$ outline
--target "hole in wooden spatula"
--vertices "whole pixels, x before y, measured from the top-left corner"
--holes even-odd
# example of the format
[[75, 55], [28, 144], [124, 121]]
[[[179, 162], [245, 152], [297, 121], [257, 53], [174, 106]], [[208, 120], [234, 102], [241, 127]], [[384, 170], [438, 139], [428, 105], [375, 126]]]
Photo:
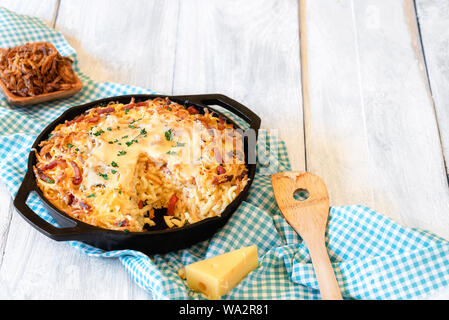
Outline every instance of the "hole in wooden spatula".
[[298, 201], [304, 201], [308, 199], [310, 195], [308, 190], [300, 188], [295, 191], [293, 195], [294, 199]]

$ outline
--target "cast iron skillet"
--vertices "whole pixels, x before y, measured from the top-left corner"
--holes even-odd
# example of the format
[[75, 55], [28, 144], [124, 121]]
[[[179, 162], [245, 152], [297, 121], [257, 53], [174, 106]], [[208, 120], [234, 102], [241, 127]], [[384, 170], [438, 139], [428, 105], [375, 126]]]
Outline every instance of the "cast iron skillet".
[[[256, 171], [256, 164], [248, 163], [250, 156], [255, 159], [255, 145], [251, 146], [245, 140], [245, 160], [247, 164], [249, 181], [245, 188], [234, 201], [230, 203], [220, 217], [212, 217], [193, 224], [174, 229], [153, 230], [142, 232], [127, 232], [104, 229], [84, 223], [71, 217], [58, 209], [46, 199], [37, 185], [33, 167], [37, 161], [34, 151], [29, 153], [27, 172], [14, 200], [14, 205], [25, 220], [45, 235], [57, 241], [66, 241], [73, 240], [80, 241], [107, 251], [112, 250], [131, 249], [140, 251], [149, 254], [164, 253], [188, 247], [213, 235], [218, 229], [224, 225], [247, 195]], [[245, 106], [223, 95], [217, 94], [202, 95], [168, 96], [170, 100], [186, 106], [194, 106], [202, 113], [205, 106], [219, 115], [221, 113], [208, 106], [218, 105], [232, 112], [247, 122], [256, 133], [260, 127], [260, 118]], [[161, 95], [147, 95], [141, 94], [110, 97], [70, 108], [44, 129], [31, 147], [39, 150], [38, 146], [41, 141], [47, 138], [49, 133], [59, 124], [72, 119], [76, 116], [93, 107], [113, 101], [128, 104], [133, 96], [137, 102], [160, 97], [168, 97]], [[36, 192], [44, 204], [48, 211], [58, 224], [60, 228], [54, 226], [37, 215], [26, 203], [31, 192]], [[241, 128], [223, 114], [227, 122], [233, 123], [235, 128]]]

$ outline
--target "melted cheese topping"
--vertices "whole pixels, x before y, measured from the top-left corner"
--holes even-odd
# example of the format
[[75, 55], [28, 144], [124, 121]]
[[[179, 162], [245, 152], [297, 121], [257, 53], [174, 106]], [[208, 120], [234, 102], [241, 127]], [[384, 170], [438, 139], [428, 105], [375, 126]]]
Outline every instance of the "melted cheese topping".
[[62, 210], [78, 219], [104, 228], [135, 231], [141, 231], [154, 224], [154, 209], [167, 208], [167, 213], [164, 219], [168, 227], [177, 227], [213, 216], [219, 215], [246, 185], [247, 179], [241, 135], [221, 118], [215, 117], [207, 109], [203, 115], [195, 109], [188, 109], [167, 99], [159, 98], [140, 103], [116, 104], [94, 108], [73, 120], [57, 126], [49, 140], [42, 142], [40, 150], [37, 154], [38, 162], [35, 168], [38, 184], [46, 197]]

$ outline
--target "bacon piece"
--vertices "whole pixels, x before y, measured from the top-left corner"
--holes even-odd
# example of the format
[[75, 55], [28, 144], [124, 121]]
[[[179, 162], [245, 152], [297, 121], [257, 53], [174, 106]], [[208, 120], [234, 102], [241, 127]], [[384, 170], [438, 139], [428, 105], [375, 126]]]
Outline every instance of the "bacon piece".
[[65, 123], [66, 125], [70, 125], [74, 123], [77, 123], [85, 119], [85, 115], [81, 115], [79, 116], [78, 116], [72, 120], [71, 121], [67, 121], [66, 119]]
[[144, 205], [142, 200], [140, 200], [138, 204], [138, 208], [141, 209], [142, 209]]
[[200, 113], [195, 107], [191, 106], [187, 108], [187, 110], [191, 115], [195, 115]]
[[50, 170], [54, 168], [59, 165], [63, 168], [66, 168], [67, 166], [66, 162], [63, 160], [55, 160], [45, 165], [42, 169], [42, 171]]
[[97, 114], [103, 114], [110, 113], [115, 111], [115, 108], [113, 107], [108, 107], [103, 109], [97, 110]]
[[74, 170], [75, 175], [72, 179], [73, 184], [78, 185], [82, 182], [83, 178], [82, 179], [81, 171], [76, 162], [72, 161], [70, 163]]
[[176, 112], [176, 114], [179, 118], [183, 119], [187, 119], [186, 118], [188, 115], [189, 114], [184, 111], [180, 110]]
[[224, 174], [226, 173], [226, 169], [222, 166], [218, 166], [216, 170], [218, 175]]
[[167, 215], [172, 216], [174, 215], [175, 206], [178, 199], [176, 195], [177, 194], [173, 194], [170, 199], [168, 203], [167, 211]]
[[45, 174], [43, 172], [41, 169], [38, 169], [37, 172], [37, 174], [39, 178], [40, 179], [45, 182], [48, 183], [52, 184], [56, 182], [51, 178]]
[[122, 106], [122, 110], [129, 110], [133, 108], [142, 106], [146, 106], [149, 104], [146, 102], [140, 102], [138, 103], [131, 103], [123, 107]]
[[57, 160], [53, 161], [45, 165], [42, 169], [42, 171], [50, 170], [56, 167], [58, 163], [57, 164]]
[[160, 168], [160, 169], [164, 174], [168, 175], [172, 175], [172, 174], [168, 167], [167, 166], [166, 162], [165, 164], [163, 164]]
[[64, 200], [67, 205], [71, 206], [74, 200], [74, 195], [71, 193], [67, 193], [64, 198]]
[[135, 107], [135, 104], [129, 104], [127, 105], [123, 107], [122, 106], [122, 110], [127, 110], [131, 109]]
[[220, 184], [232, 181], [233, 177], [233, 175], [222, 175], [220, 176], [215, 176], [212, 181], [212, 185], [216, 186]]
[[125, 219], [117, 223], [117, 226], [120, 227], [124, 227], [129, 226], [129, 221], [126, 217]]
[[88, 123], [94, 123], [98, 122], [100, 118], [99, 116], [94, 116], [96, 117], [93, 117], [87, 120]]

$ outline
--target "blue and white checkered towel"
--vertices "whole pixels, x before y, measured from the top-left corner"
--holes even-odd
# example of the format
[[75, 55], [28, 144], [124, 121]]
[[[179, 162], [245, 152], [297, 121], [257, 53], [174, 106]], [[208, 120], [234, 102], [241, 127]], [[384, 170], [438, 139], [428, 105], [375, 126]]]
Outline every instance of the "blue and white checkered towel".
[[[320, 298], [317, 282], [306, 246], [295, 232], [281, 216], [274, 199], [269, 175], [262, 174], [260, 169], [255, 178], [247, 200], [238, 209], [225, 227], [210, 239], [186, 249], [163, 255], [147, 256], [140, 252], [129, 250], [106, 252], [79, 242], [69, 242], [72, 246], [89, 256], [119, 259], [135, 281], [157, 299], [201, 299], [200, 295], [189, 291], [185, 283], [178, 277], [177, 272], [183, 265], [248, 245], [257, 244], [261, 264], [223, 299], [316, 299]], [[326, 239], [328, 250], [344, 298], [367, 299], [409, 299], [423, 297], [435, 290], [449, 285], [449, 242], [423, 231], [402, 227], [384, 216], [366, 207], [354, 206], [331, 207]], [[25, 173], [28, 154], [31, 145], [40, 131], [67, 108], [101, 98], [116, 95], [152, 92], [140, 88], [110, 83], [96, 83], [78, 71], [76, 54], [61, 34], [49, 28], [40, 19], [18, 15], [0, 7], [0, 47], [6, 48], [34, 41], [47, 41], [53, 43], [62, 54], [75, 60], [74, 67], [84, 84], [84, 88], [79, 94], [64, 100], [45, 103], [32, 107], [15, 107], [8, 104], [4, 98], [0, 96], [0, 177], [14, 196]], [[277, 171], [291, 170], [284, 144], [272, 138], [264, 147], [268, 150], [278, 149]], [[37, 197], [30, 197], [29, 206], [43, 218], [54, 223], [41, 204]]]

